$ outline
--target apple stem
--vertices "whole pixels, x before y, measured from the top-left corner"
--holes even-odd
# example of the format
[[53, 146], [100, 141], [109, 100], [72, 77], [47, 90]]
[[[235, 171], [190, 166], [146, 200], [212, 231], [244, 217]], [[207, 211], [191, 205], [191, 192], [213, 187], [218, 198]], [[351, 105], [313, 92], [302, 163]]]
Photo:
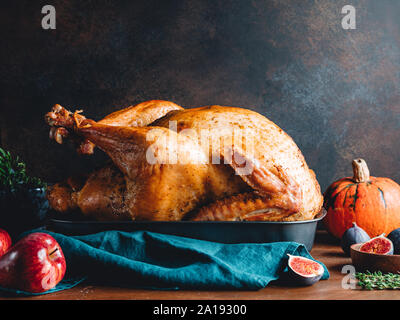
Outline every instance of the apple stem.
[[58, 251], [58, 248], [56, 248], [56, 249], [52, 251], [49, 255], [51, 255], [57, 251]]

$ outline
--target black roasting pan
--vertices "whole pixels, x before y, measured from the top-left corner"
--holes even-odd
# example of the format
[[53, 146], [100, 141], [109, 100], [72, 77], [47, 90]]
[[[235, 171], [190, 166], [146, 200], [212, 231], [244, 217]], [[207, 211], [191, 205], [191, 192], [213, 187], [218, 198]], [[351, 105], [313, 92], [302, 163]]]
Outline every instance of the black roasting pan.
[[324, 209], [312, 220], [287, 222], [257, 221], [201, 221], [197, 222], [193, 221], [179, 221], [175, 222], [159, 221], [136, 221], [110, 222], [61, 220], [52, 218], [47, 221], [47, 229], [52, 231], [69, 235], [80, 235], [94, 233], [109, 230], [134, 231], [148, 231], [174, 235], [224, 243], [264, 243], [284, 241], [294, 241], [305, 245], [309, 252], [312, 248], [313, 244], [318, 222], [325, 216], [326, 212]]

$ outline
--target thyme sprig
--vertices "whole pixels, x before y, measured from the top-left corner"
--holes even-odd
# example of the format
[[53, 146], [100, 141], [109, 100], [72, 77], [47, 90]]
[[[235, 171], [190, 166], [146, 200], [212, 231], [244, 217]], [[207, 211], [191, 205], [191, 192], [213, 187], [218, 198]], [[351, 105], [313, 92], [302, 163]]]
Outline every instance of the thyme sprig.
[[372, 273], [368, 271], [364, 273], [359, 272], [355, 274], [356, 279], [358, 279], [358, 285], [363, 289], [372, 290], [376, 289], [379, 290], [392, 289], [390, 290], [400, 289], [400, 274], [387, 273], [383, 273], [379, 271]]
[[0, 190], [14, 192], [22, 188], [39, 188], [47, 186], [40, 178], [34, 177], [29, 176], [26, 171], [26, 164], [17, 156], [13, 157], [10, 152], [0, 148]]

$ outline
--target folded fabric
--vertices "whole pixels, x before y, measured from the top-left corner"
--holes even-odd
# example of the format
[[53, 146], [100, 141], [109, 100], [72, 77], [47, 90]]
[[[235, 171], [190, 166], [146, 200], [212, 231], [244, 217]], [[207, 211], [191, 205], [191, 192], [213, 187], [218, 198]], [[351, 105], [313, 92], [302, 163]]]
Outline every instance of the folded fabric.
[[[284, 277], [287, 273], [287, 254], [304, 256], [312, 259], [306, 248], [300, 244], [293, 242], [225, 244], [144, 231], [129, 232], [115, 231], [108, 231], [95, 234], [79, 236], [67, 236], [47, 231], [39, 230], [53, 236], [59, 243], [65, 255], [67, 264], [67, 272], [63, 281], [52, 290], [45, 293], [53, 292], [69, 288], [77, 284], [86, 278], [95, 284], [164, 290], [190, 289], [195, 290], [256, 290], [266, 287], [270, 282]], [[329, 279], [329, 273], [324, 265], [324, 273], [322, 279]], [[29, 294], [27, 293], [14, 291], [18, 294]]]

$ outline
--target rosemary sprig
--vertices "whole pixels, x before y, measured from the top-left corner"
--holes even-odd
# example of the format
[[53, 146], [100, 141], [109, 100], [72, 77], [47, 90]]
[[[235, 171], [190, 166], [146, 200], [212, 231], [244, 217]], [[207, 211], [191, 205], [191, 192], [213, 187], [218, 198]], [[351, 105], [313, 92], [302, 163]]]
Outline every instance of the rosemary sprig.
[[38, 178], [29, 176], [26, 171], [26, 166], [24, 162], [20, 160], [19, 156], [13, 157], [10, 152], [0, 148], [0, 190], [14, 192], [22, 188], [38, 188], [45, 187], [46, 184]]
[[389, 289], [393, 290], [396, 289], [400, 289], [400, 274], [387, 273], [383, 273], [379, 271], [372, 273], [368, 271], [365, 273], [361, 273], [359, 272], [355, 274], [356, 279], [358, 279], [358, 284], [361, 288], [369, 290], [375, 290], [373, 289], [382, 290]]

